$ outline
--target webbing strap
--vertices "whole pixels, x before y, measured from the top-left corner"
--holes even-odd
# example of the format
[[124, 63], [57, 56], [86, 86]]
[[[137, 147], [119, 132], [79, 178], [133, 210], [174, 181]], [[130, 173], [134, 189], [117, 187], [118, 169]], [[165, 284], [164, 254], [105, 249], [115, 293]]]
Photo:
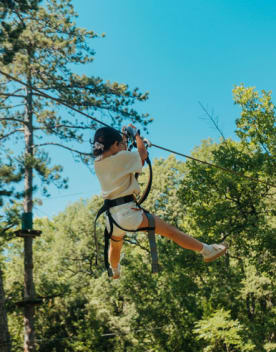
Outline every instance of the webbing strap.
[[[127, 203], [128, 202], [133, 201], [134, 199], [133, 195], [130, 195], [122, 197], [112, 200], [106, 199], [103, 205], [99, 210], [96, 216], [94, 223], [94, 238], [96, 250], [96, 258], [95, 262], [97, 266], [99, 253], [99, 249], [97, 237], [96, 232], [96, 224], [98, 219], [103, 213], [108, 211], [110, 207], [111, 207]], [[109, 217], [109, 219], [111, 227], [109, 234], [109, 239], [113, 231], [113, 223]], [[107, 236], [105, 232], [105, 237]]]
[[105, 244], [104, 249], [104, 260], [106, 269], [108, 272], [108, 276], [109, 274], [109, 268], [110, 268], [108, 260], [109, 241], [110, 237], [108, 232], [107, 229], [108, 228], [105, 228], [104, 233]]
[[[117, 225], [116, 226], [124, 231], [128, 232], [147, 231], [148, 233], [148, 237], [149, 243], [152, 262], [152, 273], [158, 273], [160, 270], [159, 271], [158, 258], [156, 241], [155, 232], [155, 220], [152, 214], [151, 214], [147, 211], [145, 209], [141, 208], [144, 212], [148, 219], [148, 227], [140, 228], [136, 230], [132, 230], [126, 229], [120, 226], [114, 219], [110, 213], [109, 208], [106, 212], [109, 220], [110, 226], [110, 238], [112, 234], [113, 230], [113, 224]], [[109, 266], [110, 265], [106, 266], [108, 271], [108, 275], [110, 276], [109, 270]]]
[[115, 221], [110, 212], [110, 208], [114, 206], [124, 204], [134, 200], [132, 195], [124, 197], [113, 200], [105, 200], [104, 204], [97, 214], [94, 224], [94, 233], [96, 248], [96, 262], [97, 264], [98, 252], [98, 245], [96, 235], [96, 222], [100, 215], [106, 212], [109, 221], [110, 227], [109, 232], [105, 227], [105, 251], [104, 249], [105, 265], [109, 276], [113, 276], [108, 260], [108, 255], [109, 241], [112, 235], [113, 231], [113, 225], [115, 225], [123, 231], [128, 232], [147, 231], [149, 243], [152, 262], [152, 273], [156, 273], [159, 272], [158, 258], [156, 241], [155, 234], [155, 221], [153, 216], [148, 211], [144, 209], [137, 203], [140, 209], [143, 210], [148, 219], [148, 226], [146, 227], [135, 230], [126, 229], [122, 227]]
[[[130, 229], [127, 229], [119, 225], [112, 216], [109, 210], [106, 211], [109, 221], [109, 223], [113, 225], [114, 224], [120, 229], [125, 232], [131, 232], [135, 233], [139, 231], [153, 231], [154, 233], [155, 228], [153, 222], [153, 226], [142, 227], [138, 229], [134, 230]], [[147, 216], [147, 211], [145, 209], [141, 208], [145, 213]], [[111, 231], [110, 229], [110, 233], [112, 234], [113, 230], [113, 226]]]
[[156, 241], [155, 232], [155, 220], [152, 214], [151, 214], [147, 212], [146, 215], [147, 216], [150, 230], [148, 230], [148, 237], [151, 255], [152, 263], [152, 273], [157, 273], [159, 272], [158, 257]]

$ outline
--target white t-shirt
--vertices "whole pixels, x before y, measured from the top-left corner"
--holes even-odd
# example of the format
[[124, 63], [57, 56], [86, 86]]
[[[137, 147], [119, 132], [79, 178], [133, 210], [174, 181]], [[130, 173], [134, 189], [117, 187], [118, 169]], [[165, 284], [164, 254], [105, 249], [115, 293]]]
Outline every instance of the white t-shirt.
[[142, 162], [140, 156], [138, 152], [121, 151], [116, 154], [95, 162], [95, 171], [101, 185], [102, 193], [102, 197], [105, 199], [113, 199], [128, 195], [135, 194], [139, 194], [140, 188], [134, 174], [137, 173], [141, 173], [142, 169]]

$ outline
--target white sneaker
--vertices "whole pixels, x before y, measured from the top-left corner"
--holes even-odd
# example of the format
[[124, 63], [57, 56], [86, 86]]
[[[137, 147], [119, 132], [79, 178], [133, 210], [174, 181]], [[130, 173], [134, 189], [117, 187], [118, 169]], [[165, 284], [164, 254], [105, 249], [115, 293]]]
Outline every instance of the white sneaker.
[[119, 263], [117, 268], [112, 268], [113, 275], [113, 279], [117, 279], [120, 278], [120, 265]]
[[228, 247], [226, 243], [221, 243], [223, 244], [215, 244], [209, 245], [205, 247], [203, 253], [202, 252], [204, 262], [211, 262], [213, 261], [224, 254], [227, 250]]

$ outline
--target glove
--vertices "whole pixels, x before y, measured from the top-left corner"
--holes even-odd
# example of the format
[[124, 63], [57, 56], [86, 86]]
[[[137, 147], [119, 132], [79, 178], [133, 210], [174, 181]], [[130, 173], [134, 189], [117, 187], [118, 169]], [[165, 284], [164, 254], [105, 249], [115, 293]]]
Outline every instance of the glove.
[[135, 138], [138, 132], [136, 128], [134, 127], [128, 126], [124, 126], [122, 130], [122, 132], [126, 134], [128, 138], [129, 138], [134, 141], [135, 141]]

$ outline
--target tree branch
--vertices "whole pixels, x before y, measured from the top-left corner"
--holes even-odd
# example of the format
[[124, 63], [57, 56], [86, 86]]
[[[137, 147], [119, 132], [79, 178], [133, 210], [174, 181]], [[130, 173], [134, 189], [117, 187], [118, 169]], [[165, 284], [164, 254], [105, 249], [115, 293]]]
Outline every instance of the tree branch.
[[16, 132], [21, 132], [25, 131], [22, 129], [18, 129], [20, 130], [15, 130], [7, 134], [2, 136], [0, 134], [0, 140], [2, 140], [8, 137], [13, 134], [18, 133]]
[[0, 235], [2, 235], [9, 230], [15, 226], [16, 226], [16, 224], [12, 224], [8, 226], [2, 230], [1, 229]]
[[23, 104], [19, 104], [11, 106], [6, 106], [0, 107], [1, 110], [4, 110], [13, 109], [17, 107], [24, 106], [26, 105], [22, 103]]
[[3, 121], [12, 121], [20, 123], [25, 125], [26, 123], [25, 121], [14, 118], [8, 118], [0, 117], [0, 122]]
[[26, 96], [24, 95], [20, 95], [12, 93], [4, 93], [0, 92], [0, 96], [8, 97], [4, 100], [6, 100], [10, 97], [15, 97], [26, 98]]
[[221, 129], [219, 128], [218, 123], [214, 118], [212, 114], [210, 114], [206, 108], [205, 108], [201, 102], [198, 102], [200, 106], [207, 116], [211, 121], [223, 139], [225, 142], [225, 137]]

